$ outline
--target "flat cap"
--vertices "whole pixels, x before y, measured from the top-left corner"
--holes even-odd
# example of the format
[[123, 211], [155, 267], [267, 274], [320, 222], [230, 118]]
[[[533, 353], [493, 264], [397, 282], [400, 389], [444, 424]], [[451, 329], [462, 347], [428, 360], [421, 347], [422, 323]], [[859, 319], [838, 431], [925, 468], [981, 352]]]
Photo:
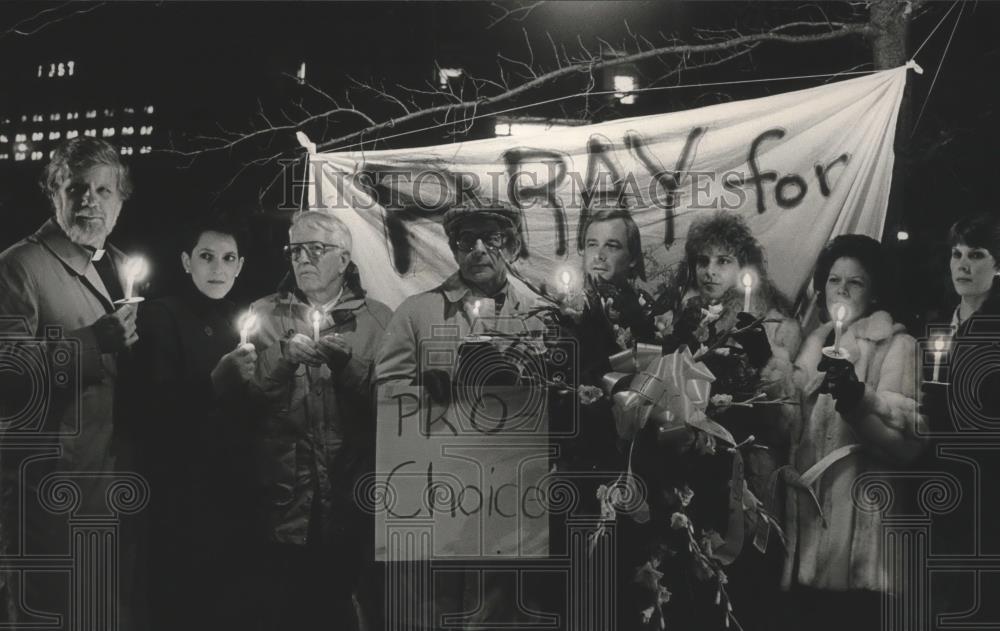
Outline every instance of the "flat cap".
[[522, 218], [521, 211], [508, 205], [496, 203], [485, 204], [484, 203], [456, 205], [444, 213], [443, 222], [445, 231], [450, 237], [463, 222], [471, 218], [493, 219], [502, 225], [506, 224], [520, 233]]

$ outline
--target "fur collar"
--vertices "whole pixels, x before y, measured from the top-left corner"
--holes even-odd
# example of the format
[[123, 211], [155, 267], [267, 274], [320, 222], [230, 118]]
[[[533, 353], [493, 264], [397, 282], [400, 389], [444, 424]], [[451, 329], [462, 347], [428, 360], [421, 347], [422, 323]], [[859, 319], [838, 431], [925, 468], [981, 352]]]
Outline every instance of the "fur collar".
[[905, 327], [901, 324], [894, 322], [891, 316], [886, 311], [877, 311], [866, 317], [859, 319], [848, 328], [855, 338], [877, 342], [887, 339], [896, 334], [905, 332]]

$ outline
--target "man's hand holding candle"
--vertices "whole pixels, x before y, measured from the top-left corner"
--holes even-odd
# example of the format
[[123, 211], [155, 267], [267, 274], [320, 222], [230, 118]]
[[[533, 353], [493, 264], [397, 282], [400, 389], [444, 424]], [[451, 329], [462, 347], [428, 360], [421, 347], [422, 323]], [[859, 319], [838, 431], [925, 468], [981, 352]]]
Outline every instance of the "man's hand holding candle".
[[316, 346], [317, 351], [325, 358], [325, 363], [335, 372], [340, 370], [348, 363], [352, 356], [352, 350], [348, 343], [339, 335], [335, 334], [321, 336]]
[[312, 367], [316, 367], [326, 363], [326, 357], [319, 350], [316, 343], [308, 336], [298, 333], [288, 339], [282, 342], [282, 350], [284, 358], [288, 361], [294, 364], [305, 364]]
[[100, 317], [91, 327], [97, 341], [98, 347], [102, 353], [115, 353], [131, 346], [138, 340], [136, 328], [136, 306], [127, 304], [120, 307], [114, 312]]

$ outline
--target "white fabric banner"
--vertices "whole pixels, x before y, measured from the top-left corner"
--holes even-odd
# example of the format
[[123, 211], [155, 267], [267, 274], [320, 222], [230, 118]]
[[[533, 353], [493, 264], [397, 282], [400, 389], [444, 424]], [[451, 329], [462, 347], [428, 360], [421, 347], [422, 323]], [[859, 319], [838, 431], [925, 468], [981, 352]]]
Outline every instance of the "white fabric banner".
[[625, 199], [640, 228], [650, 287], [663, 280], [668, 268], [683, 258], [683, 239], [693, 218], [720, 208], [741, 214], [765, 248], [772, 280], [792, 300], [808, 285], [818, 252], [833, 235], [857, 232], [881, 239], [894, 160], [893, 139], [907, 68], [902, 67], [800, 91], [673, 113], [619, 120], [587, 126], [553, 128], [535, 133], [421, 148], [366, 152], [320, 153], [311, 156], [309, 199], [312, 209], [331, 209], [352, 229], [353, 255], [370, 295], [394, 308], [407, 296], [435, 287], [457, 268], [441, 225], [442, 214], [459, 199], [501, 200], [524, 209], [526, 252], [515, 264], [517, 273], [537, 287], [556, 287], [563, 269], [580, 279], [579, 226], [597, 199]]

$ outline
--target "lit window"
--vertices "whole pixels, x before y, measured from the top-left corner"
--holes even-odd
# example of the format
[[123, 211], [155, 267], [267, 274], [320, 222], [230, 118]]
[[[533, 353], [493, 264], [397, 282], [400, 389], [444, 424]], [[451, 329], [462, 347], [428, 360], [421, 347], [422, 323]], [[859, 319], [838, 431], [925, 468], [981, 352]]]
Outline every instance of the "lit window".
[[75, 67], [75, 62], [73, 61], [68, 61], [66, 65], [67, 65], [68, 73], [69, 76], [73, 76]]
[[115, 134], [115, 128], [111, 127], [107, 127], [109, 128], [103, 128], [102, 131], [102, 137], [113, 137]]
[[44, 157], [44, 155], [42, 151], [33, 151], [31, 154], [31, 160], [35, 161], [40, 160]]
[[306, 61], [302, 61], [300, 66], [296, 73], [296, 77], [297, 81], [300, 85], [304, 85], [306, 80]]
[[22, 153], [18, 152], [20, 153], [15, 153], [14, 161], [22, 161], [26, 159], [26, 153]]
[[121, 146], [120, 151], [121, 155], [132, 155], [133, 153], [133, 148], [129, 146]]
[[22, 142], [17, 145], [16, 149], [20, 152], [26, 152], [28, 148], [27, 144]]
[[68, 130], [66, 134], [66, 139], [70, 139], [78, 137], [79, 134], [77, 130]]
[[96, 118], [97, 114], [97, 110], [88, 110], [85, 115], [87, 119], [91, 119]]
[[116, 113], [115, 109], [111, 108], [105, 108], [103, 111], [104, 116], [107, 117], [114, 117]]
[[26, 115], [22, 115], [21, 118], [21, 122], [25, 122], [27, 121], [27, 117]]
[[459, 68], [438, 68], [439, 87], [443, 88], [447, 88], [450, 80], [459, 78], [463, 75], [463, 70]]
[[149, 125], [151, 126], [142, 126], [140, 129], [140, 135], [151, 135], [153, 130], [153, 126]]
[[133, 107], [127, 107], [123, 108], [123, 113], [129, 115], [131, 115], [135, 114], [135, 108]]
[[134, 127], [130, 126], [126, 126], [121, 128], [121, 134], [124, 136], [128, 136], [133, 135], [134, 131]]
[[501, 136], [511, 136], [511, 124], [508, 122], [495, 122], [494, 135], [498, 137]]
[[96, 129], [87, 129], [84, 133], [85, 136], [92, 137], [96, 137], [97, 134]]
[[49, 133], [48, 139], [51, 140], [57, 140], [61, 138], [61, 132], [57, 131], [53, 131]]
[[77, 112], [68, 112], [66, 115], [66, 120], [75, 120], [79, 118], [79, 113]]
[[54, 156], [55, 150], [53, 149], [54, 150], [50, 150], [48, 154], [48, 158], [50, 159]]
[[50, 121], [60, 121], [61, 119], [61, 114], [59, 113], [51, 113], [49, 117]]
[[907, 231], [903, 230], [899, 230], [897, 233], [897, 241], [905, 241], [909, 239], [909, 235]]
[[32, 120], [34, 122], [43, 122], [44, 120], [44, 116], [40, 114], [35, 114], [37, 115], [33, 115]]
[[0, 143], [5, 143], [9, 142], [8, 138], [6, 135], [0, 134]]
[[21, 133], [15, 135], [15, 142], [25, 142], [27, 139], [25, 134]]
[[9, 160], [10, 158], [9, 154], [5, 153], [1, 153], [3, 154], [0, 154], [0, 160]]
[[614, 96], [623, 104], [634, 104], [635, 100], [634, 90], [638, 87], [635, 75], [614, 75], [614, 88], [615, 92]]
[[32, 135], [31, 139], [33, 142], [38, 141], [40, 141], [44, 139], [44, 133], [42, 132], [33, 132]]
[[140, 149], [140, 154], [147, 154], [151, 152], [151, 147], [149, 146], [142, 146]]
[[146, 114], [153, 114], [154, 112], [154, 106], [152, 105], [146, 105], [145, 110]]

